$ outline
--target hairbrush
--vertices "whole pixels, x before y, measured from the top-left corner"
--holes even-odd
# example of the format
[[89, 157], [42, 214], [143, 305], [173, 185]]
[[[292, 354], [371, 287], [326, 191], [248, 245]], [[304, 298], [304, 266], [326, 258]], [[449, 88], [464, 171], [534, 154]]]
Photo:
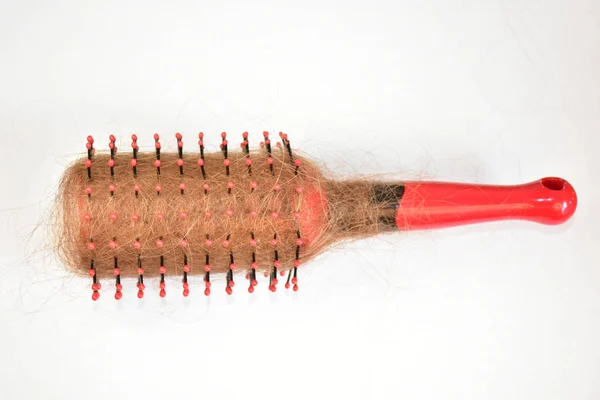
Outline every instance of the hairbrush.
[[131, 152], [117, 152], [116, 138], [110, 134], [107, 152], [95, 152], [93, 137], [87, 137], [87, 155], [75, 161], [64, 173], [58, 193], [58, 251], [65, 265], [79, 275], [87, 274], [92, 280], [92, 300], [100, 298], [101, 281], [113, 281], [115, 299], [122, 299], [124, 288], [122, 277], [137, 280], [137, 297], [144, 298], [146, 278], [160, 279], [158, 295], [164, 297], [167, 292], [165, 276], [181, 276], [183, 297], [190, 294], [189, 280], [196, 276], [204, 280], [204, 295], [210, 295], [213, 274], [225, 274], [224, 291], [231, 295], [240, 272], [247, 280], [247, 290], [252, 293], [259, 282], [259, 275], [263, 274], [269, 290], [276, 292], [280, 279], [285, 279], [285, 288], [298, 289], [298, 268], [332, 245], [345, 240], [364, 238], [385, 232], [440, 228], [491, 221], [517, 219], [552, 225], [564, 223], [573, 215], [577, 206], [577, 196], [572, 186], [563, 178], [551, 177], [520, 185], [503, 186], [442, 182], [414, 181], [397, 182], [357, 179], [336, 180], [327, 178], [310, 158], [292, 151], [287, 135], [282, 133], [276, 143], [265, 131], [259, 148], [251, 151], [248, 132], [243, 132], [240, 149], [232, 152], [225, 132], [221, 134], [220, 151], [205, 152], [203, 132], [193, 150], [184, 152], [182, 134], [176, 133], [177, 152], [162, 152], [159, 134], [154, 135], [154, 151], [140, 152], [136, 135], [132, 135]]

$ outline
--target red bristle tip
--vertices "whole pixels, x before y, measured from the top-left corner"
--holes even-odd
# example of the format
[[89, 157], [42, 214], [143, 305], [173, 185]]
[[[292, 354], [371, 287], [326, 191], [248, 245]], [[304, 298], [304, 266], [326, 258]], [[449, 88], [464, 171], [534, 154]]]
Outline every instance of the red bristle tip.
[[298, 285], [294, 285], [293, 287], [293, 291], [297, 292], [298, 290]]
[[164, 298], [166, 296], [166, 292], [165, 289], [161, 289], [159, 294], [161, 298]]
[[86, 143], [86, 149], [91, 150], [92, 148], [92, 144], [90, 143]]
[[267, 159], [267, 164], [272, 165], [273, 163], [273, 158], [269, 157]]
[[88, 135], [87, 138], [87, 142], [90, 143], [94, 143], [94, 140], [92, 136], [90, 135]]
[[227, 132], [222, 132], [221, 135], [222, 139], [225, 139], [227, 134], [225, 133]]
[[160, 282], [159, 287], [161, 289], [165, 289], [166, 285], [165, 282]]
[[250, 212], [250, 215], [253, 217], [257, 217], [258, 214], [257, 211], [253, 210]]
[[131, 137], [131, 138], [133, 141], [137, 141], [138, 139], [138, 138], [136, 134], [132, 134]]
[[228, 295], [231, 295], [232, 293], [232, 288], [228, 285], [225, 290]]
[[162, 248], [164, 245], [164, 241], [159, 239], [157, 240], [156, 241], [156, 246], [160, 248]]
[[248, 132], [243, 132], [242, 136], [243, 136], [244, 139], [247, 139], [249, 135]]
[[274, 246], [278, 245], [277, 244], [277, 239], [271, 239], [270, 243]]
[[86, 187], [85, 191], [87, 195], [88, 194], [92, 194], [93, 190], [91, 187]]
[[123, 287], [122, 284], [116, 284], [115, 287], [117, 291], [122, 291]]
[[141, 267], [140, 266], [137, 270], [138, 275], [143, 275], [144, 273], [144, 269]]
[[272, 218], [275, 219], [279, 217], [279, 216], [278, 212], [275, 211], [271, 213]]
[[188, 297], [190, 292], [188, 288], [185, 288], [183, 291], [183, 295], [184, 297]]
[[178, 142], [178, 147], [181, 148], [183, 147], [183, 142], [181, 141]]
[[116, 241], [112, 240], [110, 240], [109, 243], [109, 248], [114, 249], [118, 246], [117, 245]]
[[186, 184], [184, 183], [180, 183], [179, 185], [179, 189], [181, 190], [185, 190], [186, 188]]
[[252, 181], [250, 185], [251, 189], [257, 189], [258, 185], [257, 182]]
[[115, 163], [113, 159], [109, 159], [107, 163], [109, 167], [114, 167]]
[[203, 185], [203, 189], [206, 191], [208, 191], [210, 187], [208, 183], [204, 183]]
[[301, 187], [297, 187], [296, 190], [297, 193], [300, 194], [303, 192], [303, 188]]
[[137, 286], [139, 290], [145, 290], [145, 285], [141, 283], [138, 283]]
[[229, 181], [227, 185], [228, 189], [233, 189], [235, 185], [234, 182], [230, 181]]
[[271, 286], [270, 284], [269, 289], [271, 292], [276, 292], [276, 286], [272, 285]]
[[279, 284], [278, 283], [278, 279], [277, 278], [273, 278], [272, 280], [272, 284], [275, 285]]
[[248, 288], [248, 292], [250, 293], [254, 293], [254, 286], [250, 285]]
[[115, 221], [118, 219], [118, 215], [115, 213], [111, 213], [109, 216], [110, 220], [114, 222]]
[[154, 162], [154, 166], [158, 168], [159, 167], [161, 166], [161, 161], [159, 160], [155, 160]]
[[176, 133], [176, 135], [175, 133], [176, 139], [180, 140], [182, 139], [182, 135], [180, 133]]
[[186, 219], [188, 217], [188, 213], [184, 211], [182, 213], [181, 211], [179, 215], [181, 219]]
[[94, 277], [96, 275], [96, 271], [94, 269], [90, 269], [88, 270], [88, 274], [90, 277]]
[[122, 297], [123, 296], [121, 291], [116, 291], [115, 296], [114, 296], [116, 300], [120, 300]]
[[281, 277], [285, 276], [286, 271], [282, 271], [284, 270], [280, 271], [280, 276], [283, 276]]
[[282, 145], [281, 142], [277, 142], [276, 145], [278, 148], [281, 148]]
[[133, 246], [134, 248], [139, 250], [141, 248], [141, 244], [140, 241], [135, 241], [133, 244]]
[[86, 221], [90, 221], [92, 217], [91, 216], [90, 214], [84, 214], [83, 219]]
[[138, 192], [142, 189], [141, 188], [139, 184], [134, 184], [134, 191]]
[[299, 267], [300, 265], [300, 260], [296, 260], [298, 259], [294, 260], [294, 267]]
[[212, 285], [213, 284], [209, 281], [207, 282], [205, 282], [205, 287], [210, 288]]
[[162, 190], [162, 186], [160, 184], [156, 184], [158, 185], [155, 185], [155, 189], [158, 193], [159, 192]]
[[230, 243], [228, 240], [223, 240], [222, 243], [223, 247], [228, 247]]
[[198, 137], [200, 138], [198, 139], [203, 139], [204, 135], [204, 133], [203, 132], [199, 132]]
[[274, 264], [275, 267], [279, 268], [281, 264], [279, 260], [275, 260], [273, 264]]
[[137, 296], [140, 300], [141, 299], [144, 297], [144, 293], [143, 290], [138, 290]]
[[232, 280], [230, 280], [228, 286], [229, 284], [229, 287], [233, 288], [235, 286], [235, 282]]
[[161, 145], [160, 142], [156, 142], [155, 144], [155, 148], [157, 149], [161, 149]]
[[197, 162], [198, 166], [202, 167], [204, 165], [204, 161], [201, 157]]
[[177, 165], [181, 167], [182, 166], [184, 165], [184, 160], [180, 158], [180, 159], [177, 160]]
[[273, 188], [274, 191], [279, 191], [281, 188], [282, 187], [278, 184], [275, 184]]
[[187, 247], [188, 243], [189, 242], [185, 239], [182, 239], [180, 243], [180, 246], [184, 248]]
[[95, 250], [96, 248], [96, 247], [95, 243], [91, 242], [89, 242], [87, 246], [89, 250]]
[[198, 143], [199, 146], [203, 146], [204, 144], [203, 145], [203, 140], [199, 140]]
[[164, 266], [160, 266], [159, 269], [159, 273], [161, 274], [165, 274], [166, 272], [166, 267]]
[[265, 144], [268, 145], [270, 145], [271, 141], [270, 143], [270, 140], [265, 140]]
[[230, 269], [233, 271], [235, 271], [237, 267], [235, 263], [231, 263], [230, 265]]
[[301, 165], [301, 160], [296, 159], [294, 162], [294, 163], [296, 167], [300, 167]]
[[110, 142], [108, 146], [110, 148], [108, 149], [113, 149], [114, 151], [115, 147], [115, 146], [113, 142]]
[[206, 287], [208, 288], [205, 288], [204, 292], [205, 296], [209, 296], [211, 292], [210, 288]]
[[88, 159], [85, 162], [86, 167], [90, 168], [92, 165], [92, 161]]
[[269, 135], [269, 132], [268, 131], [264, 131], [263, 134], [263, 135], [266, 139]]
[[230, 160], [228, 159], [224, 159], [223, 162], [224, 166], [230, 166]]
[[97, 291], [94, 291], [92, 295], [92, 300], [95, 301], [99, 299], [100, 295], [101, 294]]
[[100, 283], [93, 283], [91, 287], [93, 291], [98, 291], [102, 288], [101, 287]]
[[221, 144], [221, 148], [223, 148], [228, 145], [228, 141], [227, 140], [223, 140]]
[[158, 133], [155, 133], [153, 136], [154, 140], [156, 141], [160, 139], [160, 137]]
[[257, 269], [258, 267], [258, 263], [256, 262], [252, 262], [251, 267], [253, 269]]
[[233, 210], [229, 209], [227, 209], [225, 213], [227, 216], [232, 216], [233, 214]]
[[162, 221], [164, 218], [164, 214], [160, 213], [156, 215], [156, 219], [160, 221]]
[[250, 245], [254, 247], [255, 245], [256, 247], [257, 241], [255, 239], [251, 239], [250, 241]]
[[252, 164], [252, 160], [249, 158], [248, 157], [245, 161], [245, 163], [247, 166], [251, 166]]
[[113, 184], [109, 184], [108, 189], [110, 192], [114, 192], [116, 190], [116, 186]]
[[258, 285], [258, 281], [254, 279], [254, 280], [251, 281], [252, 286], [256, 286]]
[[210, 239], [206, 239], [205, 241], [205, 245], [208, 247], [210, 247], [212, 244], [214, 242]]
[[137, 166], [137, 159], [131, 159], [130, 161], [130, 165], [133, 167]]
[[285, 284], [285, 288], [288, 289], [291, 287], [289, 282], [286, 282]]
[[116, 137], [115, 136], [111, 134], [110, 136], [109, 134], [109, 139], [111, 142], [115, 142], [116, 141]]
[[302, 238], [298, 238], [296, 239], [296, 243], [298, 246], [302, 246], [304, 243], [304, 242]]
[[183, 283], [182, 285], [184, 289], [188, 289], [189, 287], [189, 283], [187, 282], [183, 282]]
[[268, 272], [264, 272], [264, 274], [263, 274], [266, 279], [269, 275]]
[[210, 272], [211, 268], [212, 267], [208, 264], [207, 263], [204, 267], [205, 272]]
[[293, 285], [294, 284], [297, 284], [297, 277], [293, 277], [291, 281]]
[[189, 273], [190, 271], [190, 266], [186, 264], [183, 268], [184, 272]]

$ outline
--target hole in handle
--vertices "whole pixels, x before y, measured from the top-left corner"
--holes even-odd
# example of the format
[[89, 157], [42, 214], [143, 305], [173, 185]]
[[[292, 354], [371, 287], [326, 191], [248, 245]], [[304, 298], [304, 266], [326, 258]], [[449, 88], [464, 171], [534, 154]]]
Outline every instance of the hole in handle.
[[541, 181], [542, 185], [546, 188], [550, 190], [556, 191], [560, 191], [564, 190], [566, 186], [566, 182], [564, 179], [558, 178], [548, 177], [550, 178], [543, 178]]

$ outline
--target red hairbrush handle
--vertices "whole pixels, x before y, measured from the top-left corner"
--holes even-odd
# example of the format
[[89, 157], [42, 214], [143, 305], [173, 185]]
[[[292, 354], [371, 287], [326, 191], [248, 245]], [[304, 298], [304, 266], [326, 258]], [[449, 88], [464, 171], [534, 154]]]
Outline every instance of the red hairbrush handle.
[[526, 220], [548, 225], [556, 225], [566, 222], [575, 212], [577, 205], [577, 197], [574, 188], [563, 178], [549, 177], [525, 184], [512, 186], [501, 186], [435, 182], [404, 182], [405, 190], [396, 213], [395, 221], [399, 230], [411, 230], [441, 228], [477, 223], [513, 219]]

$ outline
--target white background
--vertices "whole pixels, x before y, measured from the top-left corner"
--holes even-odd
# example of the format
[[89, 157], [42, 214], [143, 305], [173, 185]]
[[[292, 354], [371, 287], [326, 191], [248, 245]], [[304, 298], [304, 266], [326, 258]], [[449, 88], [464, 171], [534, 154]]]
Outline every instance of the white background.
[[[600, 117], [600, 4], [596, 1], [471, 0], [407, 1], [171, 1], [3, 1], [0, 10], [0, 390], [0, 399], [127, 399], [227, 398], [296, 399], [319, 398], [360, 399], [600, 399], [600, 254], [598, 250]], [[161, 132], [171, 149], [178, 130], [193, 144], [193, 135], [204, 130], [214, 150], [221, 130], [237, 136], [247, 129], [256, 143], [264, 129], [289, 132], [293, 146], [324, 160], [332, 171], [343, 175], [359, 172], [489, 183], [522, 183], [548, 175], [564, 176], [577, 188], [581, 205], [572, 221], [558, 228], [520, 222], [505, 222], [418, 234], [399, 234], [358, 242], [328, 253], [300, 271], [300, 292], [269, 294], [263, 281], [253, 299], [239, 286], [231, 299], [216, 288], [208, 302], [197, 279], [192, 285], [192, 295], [185, 301], [175, 280], [165, 303], [158, 300], [156, 283], [151, 283], [143, 303], [135, 299], [134, 282], [127, 280], [124, 299], [116, 303], [108, 289], [96, 304], [90, 300], [89, 280], [70, 277], [44, 246], [48, 227], [46, 212], [64, 166], [83, 152], [86, 134], [95, 134], [99, 148], [106, 148], [108, 134], [115, 133], [123, 150], [129, 149], [129, 134], [137, 133], [143, 146], [151, 145], [151, 133]]]

